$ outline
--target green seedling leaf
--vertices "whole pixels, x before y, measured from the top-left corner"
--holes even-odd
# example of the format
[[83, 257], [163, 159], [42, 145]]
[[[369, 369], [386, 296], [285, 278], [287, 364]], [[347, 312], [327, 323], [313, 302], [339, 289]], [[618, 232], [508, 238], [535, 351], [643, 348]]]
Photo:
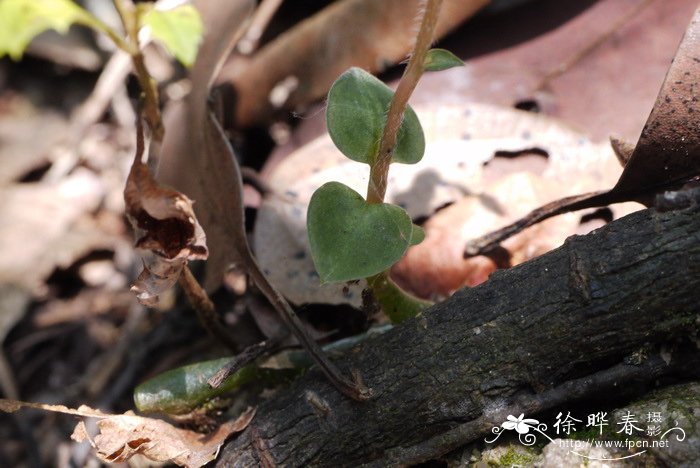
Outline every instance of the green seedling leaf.
[[388, 204], [369, 204], [356, 192], [340, 182], [328, 182], [313, 193], [308, 209], [307, 224], [312, 257], [322, 282], [348, 281], [372, 276], [387, 269], [402, 257], [409, 246], [413, 235], [413, 226], [409, 215], [400, 207]]
[[50, 29], [53, 29], [64, 35], [73, 23], [91, 24], [92, 18], [90, 14], [70, 0], [0, 0], [0, 58], [7, 54], [14, 60], [19, 60], [30, 42], [38, 35]]
[[422, 227], [421, 227], [414, 224], [412, 226], [412, 230], [410, 242], [410, 246], [418, 245], [419, 244], [424, 240], [425, 236], [425, 232]]
[[179, 62], [188, 67], [193, 65], [203, 33], [203, 24], [199, 12], [191, 5], [187, 4], [168, 10], [151, 9], [141, 17], [141, 27], [150, 26], [154, 39], [158, 40]]
[[[355, 161], [372, 164], [378, 150], [386, 119], [386, 115], [394, 93], [391, 89], [374, 76], [359, 68], [352, 67], [341, 75], [332, 86], [329, 92], [326, 118], [328, 131], [334, 143], [344, 155]], [[397, 142], [392, 159], [393, 162], [413, 164], [421, 160], [425, 149], [425, 140], [421, 125], [414, 111], [409, 106], [406, 110], [401, 128], [399, 129]]]
[[430, 49], [427, 53], [424, 64], [425, 71], [439, 71], [464, 65], [463, 61], [449, 51], [442, 49]]

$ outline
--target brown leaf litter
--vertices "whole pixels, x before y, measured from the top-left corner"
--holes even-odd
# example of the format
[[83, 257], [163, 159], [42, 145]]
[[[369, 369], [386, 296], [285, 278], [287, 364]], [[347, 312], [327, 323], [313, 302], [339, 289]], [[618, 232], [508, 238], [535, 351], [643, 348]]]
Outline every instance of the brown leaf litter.
[[11, 413], [25, 407], [98, 419], [97, 424], [98, 434], [91, 436], [84, 421], [79, 421], [70, 437], [77, 442], [89, 441], [100, 460], [106, 463], [114, 463], [125, 462], [138, 453], [152, 461], [163, 463], [174, 463], [180, 466], [190, 468], [198, 468], [215, 459], [221, 446], [230, 435], [242, 431], [249, 425], [255, 414], [255, 408], [249, 408], [236, 419], [222, 424], [209, 434], [204, 434], [178, 428], [162, 420], [138, 416], [129, 412], [119, 415], [107, 414], [83, 405], [76, 409], [72, 409], [65, 406], [23, 402], [14, 400], [0, 399], [0, 411]]

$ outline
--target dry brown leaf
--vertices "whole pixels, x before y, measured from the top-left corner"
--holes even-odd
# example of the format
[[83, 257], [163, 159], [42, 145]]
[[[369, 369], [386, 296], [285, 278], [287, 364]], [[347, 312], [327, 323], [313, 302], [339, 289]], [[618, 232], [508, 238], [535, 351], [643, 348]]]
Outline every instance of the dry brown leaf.
[[194, 214], [192, 201], [185, 195], [177, 191], [160, 185], [154, 180], [145, 164], [135, 161], [126, 183], [124, 194], [127, 213], [135, 228], [141, 231], [135, 247], [150, 251], [169, 260], [179, 259], [188, 260], [203, 260], [207, 258], [206, 237]]
[[614, 139], [610, 140], [619, 160], [624, 163], [624, 169], [613, 189], [565, 197], [541, 206], [511, 224], [468, 242], [465, 247], [465, 256], [472, 256], [489, 251], [498, 243], [530, 226], [562, 213], [634, 200], [651, 207], [655, 195], [666, 190], [676, 189], [700, 174], [700, 141], [697, 130], [697, 122], [693, 117], [700, 109], [700, 96], [695, 78], [700, 67], [696, 54], [699, 43], [698, 34], [700, 27], [700, 7], [695, 13], [670, 67], [653, 108], [637, 143], [632, 150], [630, 145], [625, 147]]
[[229, 148], [223, 148], [227, 143], [221, 141], [210, 120], [208, 102], [211, 82], [245, 20], [252, 11], [254, 3], [250, 0], [208, 0], [195, 3], [204, 21], [206, 32], [190, 77], [192, 91], [180, 102], [172, 102], [164, 114], [166, 134], [163, 144], [163, 152], [157, 176], [158, 180], [187, 194], [197, 201], [195, 211], [207, 234], [209, 248], [211, 255], [206, 267], [205, 288], [210, 292], [220, 286], [225, 272], [231, 265], [241, 263], [233, 233], [238, 232], [243, 221], [243, 211], [237, 171]]
[[205, 234], [193, 211], [193, 202], [185, 195], [177, 191], [158, 184], [153, 178], [147, 166], [140, 161], [140, 154], [137, 155], [126, 183], [124, 194], [127, 214], [135, 229], [138, 237], [136, 247], [152, 253], [144, 263], [143, 270], [132, 287], [138, 299], [142, 304], [153, 307], [158, 303], [158, 297], [173, 286], [179, 277], [188, 260], [205, 260], [208, 256]]
[[[487, 232], [517, 219], [535, 206], [558, 197], [561, 187], [546, 178], [525, 172], [518, 172], [501, 178], [488, 187], [488, 199], [477, 196], [467, 196], [432, 216], [423, 227], [427, 236], [422, 243], [409, 249], [405, 257], [392, 267], [392, 277], [404, 288], [421, 297], [435, 299], [444, 298], [463, 286], [475, 286], [485, 281], [498, 267], [493, 259], [482, 256], [463, 259], [460, 244], [466, 243], [475, 232]], [[575, 233], [580, 223], [580, 214], [572, 213], [547, 221], [510, 238], [503, 246], [511, 256], [510, 263], [515, 265], [540, 255], [562, 244], [567, 237]]]
[[173, 287], [178, 280], [182, 271], [186, 264], [186, 260], [182, 259], [169, 260], [161, 257], [153, 256], [149, 256], [150, 260], [148, 263], [144, 259], [143, 269], [133, 284], [130, 290], [135, 294], [140, 303], [148, 307], [156, 307], [159, 303], [160, 296]]
[[[221, 82], [231, 80], [237, 95], [235, 120], [238, 125], [246, 126], [263, 123], [275, 112], [281, 109], [288, 111], [304, 106], [324, 96], [335, 79], [349, 67], [357, 66], [373, 72], [380, 72], [404, 59], [409, 52], [415, 39], [416, 18], [421, 2], [417, 0], [342, 0], [334, 3], [281, 35], [254, 55], [251, 60], [235, 61], [222, 71]], [[489, 3], [491, 0], [448, 0], [443, 3], [435, 35], [441, 37]]]
[[245, 429], [255, 415], [255, 408], [249, 408], [235, 420], [223, 424], [210, 434], [203, 434], [174, 427], [165, 421], [128, 414], [118, 415], [106, 414], [83, 405], [76, 410], [60, 405], [52, 405], [0, 399], [0, 410], [6, 412], [14, 412], [23, 407], [39, 409], [86, 417], [100, 418], [96, 425], [100, 433], [91, 438], [83, 421], [77, 424], [71, 437], [78, 442], [88, 440], [101, 460], [108, 463], [124, 462], [136, 454], [140, 454], [155, 462], [170, 462], [187, 468], [198, 468], [215, 459], [221, 446], [230, 435]]
[[465, 60], [467, 66], [424, 75], [412, 99], [413, 103], [435, 101], [450, 103], [458, 96], [466, 100], [509, 106], [518, 101], [533, 100], [543, 112], [576, 126], [597, 140], [607, 139], [612, 132], [634, 142], [638, 137], [689, 19], [698, 4], [697, 0], [666, 0], [652, 1], [649, 6], [614, 31], [612, 35], [552, 80], [543, 91], [536, 88], [548, 72], [557, 71], [604, 35], [620, 20], [648, 0], [599, 0], [585, 2], [567, 1], [536, 1], [491, 17], [482, 17], [461, 28], [441, 45]]
[[118, 236], [106, 233], [91, 215], [104, 200], [107, 190], [104, 181], [87, 169], [79, 168], [58, 183], [38, 183], [16, 184], [0, 189], [0, 267], [0, 282], [20, 284], [33, 292], [40, 291], [45, 279], [57, 268], [68, 268], [78, 259], [97, 249], [113, 250], [121, 241]]
[[93, 438], [89, 437], [84, 422], [78, 423], [71, 438], [79, 442], [88, 440], [95, 449], [98, 457], [104, 462], [115, 463], [126, 461], [136, 454], [140, 454], [155, 462], [171, 462], [183, 467], [198, 468], [215, 459], [222, 444], [233, 433], [242, 431], [251, 421], [255, 413], [254, 408], [250, 408], [236, 420], [221, 425], [213, 433], [205, 434], [177, 428], [164, 421], [132, 415], [115, 415], [101, 419], [96, 423], [100, 433]]

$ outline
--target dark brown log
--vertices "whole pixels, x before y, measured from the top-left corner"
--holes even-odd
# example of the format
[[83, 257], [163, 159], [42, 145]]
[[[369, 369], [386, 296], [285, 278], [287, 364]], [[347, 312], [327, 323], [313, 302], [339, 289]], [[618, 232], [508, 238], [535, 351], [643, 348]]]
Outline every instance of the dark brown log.
[[677, 351], [669, 364], [654, 356], [634, 365], [627, 358], [641, 348], [671, 342], [681, 342], [697, 333], [700, 296], [700, 208], [695, 197], [686, 209], [660, 212], [653, 208], [632, 214], [586, 236], [573, 236], [559, 249], [507, 271], [494, 273], [486, 284], [464, 290], [420, 316], [358, 346], [338, 363], [344, 368], [357, 368], [376, 396], [363, 404], [344, 397], [326, 382], [321, 373], [314, 370], [259, 407], [255, 419], [243, 434], [229, 442], [219, 458], [218, 466], [330, 466], [368, 464], [387, 465], [422, 461], [439, 455], [478, 438], [503, 421], [508, 412], [533, 414], [575, 399], [621, 387], [630, 380], [652, 380], [672, 372], [696, 374], [699, 360], [697, 350], [683, 356]]

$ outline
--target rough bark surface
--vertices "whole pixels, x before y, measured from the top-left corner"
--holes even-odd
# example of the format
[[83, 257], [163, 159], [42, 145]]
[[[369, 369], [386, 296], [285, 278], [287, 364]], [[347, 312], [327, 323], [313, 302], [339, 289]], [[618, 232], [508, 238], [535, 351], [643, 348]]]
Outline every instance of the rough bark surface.
[[[628, 358], [642, 347], [696, 336], [700, 295], [700, 208], [695, 199], [688, 209], [660, 212], [653, 209], [637, 212], [588, 235], [570, 237], [562, 247], [532, 261], [494, 275], [482, 286], [462, 291], [418, 317], [360, 345], [338, 362], [341, 367], [358, 369], [376, 397], [365, 403], [354, 402], [335, 391], [317, 370], [311, 372], [258, 408], [256, 417], [244, 433], [227, 444], [216, 466], [329, 466], [369, 464], [388, 465], [419, 461], [480, 437], [504, 419], [504, 411], [523, 409], [530, 415], [547, 407], [545, 395], [551, 395], [555, 403], [580, 393], [603, 392], [632, 378], [651, 379], [678, 366], [679, 354], [669, 364], [657, 358], [631, 365]], [[697, 352], [690, 357], [697, 366]]]

